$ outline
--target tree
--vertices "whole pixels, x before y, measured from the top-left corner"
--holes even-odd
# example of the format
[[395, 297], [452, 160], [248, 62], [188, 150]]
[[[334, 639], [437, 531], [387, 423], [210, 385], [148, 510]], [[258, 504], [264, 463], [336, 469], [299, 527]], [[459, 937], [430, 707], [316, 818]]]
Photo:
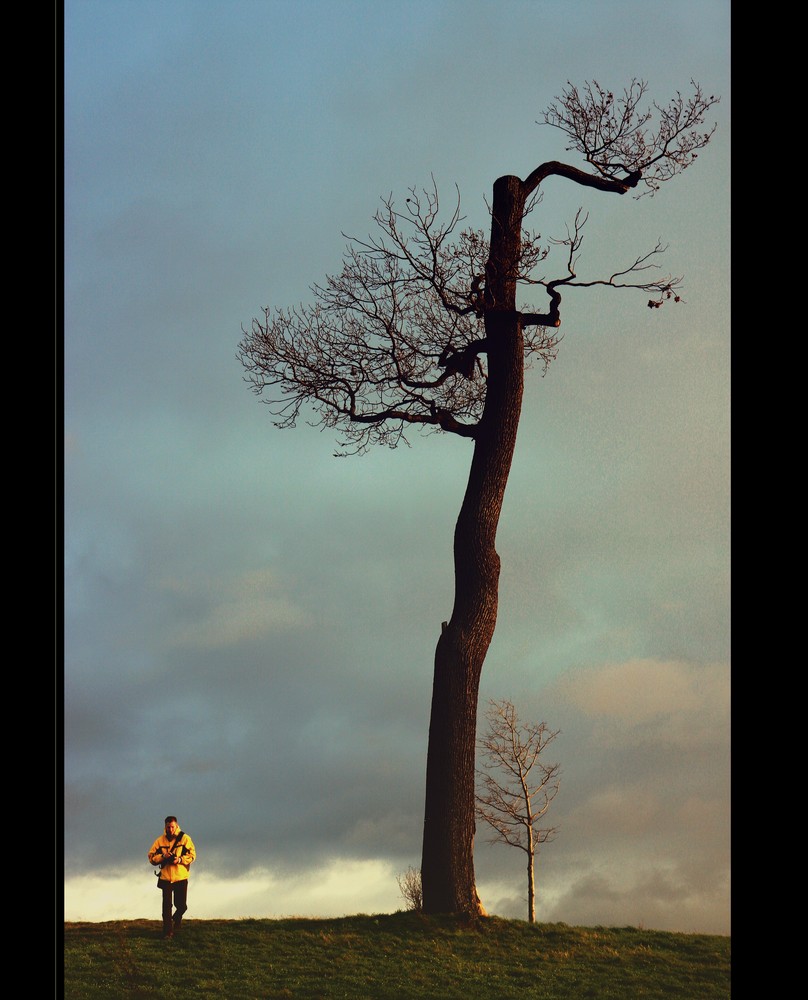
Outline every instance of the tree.
[[401, 894], [407, 904], [408, 911], [421, 912], [423, 908], [423, 898], [421, 878], [421, 874], [419, 870], [411, 866], [402, 873], [396, 876], [396, 880]]
[[[312, 286], [314, 305], [265, 311], [243, 330], [238, 352], [249, 385], [270, 407], [276, 427], [293, 427], [304, 408], [319, 426], [340, 429], [339, 454], [361, 453], [374, 443], [396, 447], [413, 428], [470, 438], [473, 448], [469, 477], [454, 533], [455, 594], [452, 615], [437, 642], [429, 729], [422, 862], [424, 912], [484, 912], [476, 890], [473, 863], [476, 714], [481, 670], [496, 624], [500, 563], [495, 538], [519, 426], [525, 366], [539, 359], [545, 369], [557, 353], [562, 294], [577, 288], [629, 288], [649, 293], [652, 307], [678, 298], [679, 278], [654, 276], [661, 244], [605, 277], [579, 280], [576, 270], [587, 215], [580, 210], [566, 236], [541, 246], [538, 235], [523, 229], [524, 220], [538, 202], [544, 180], [557, 176], [595, 191], [621, 195], [631, 191], [654, 195], [661, 184], [692, 164], [715, 130], [704, 128], [705, 115], [718, 98], [705, 96], [694, 82], [692, 95], [641, 110], [647, 84], [634, 79], [619, 97], [594, 82], [579, 89], [569, 84], [544, 113], [544, 123], [561, 131], [584, 160], [586, 170], [553, 160], [539, 164], [524, 180], [510, 174], [494, 181], [489, 234], [461, 227], [460, 198], [442, 222], [437, 187], [411, 193], [400, 212], [388, 196], [375, 216], [377, 234], [366, 239], [350, 238], [340, 273]], [[543, 289], [549, 301], [545, 312], [517, 305], [517, 286]], [[556, 278], [541, 277], [536, 269], [554, 250], [561, 255]]]
[[[484, 789], [476, 795], [477, 815], [490, 825], [495, 832], [491, 843], [501, 842], [521, 849], [527, 854], [528, 922], [535, 923], [535, 858], [540, 845], [554, 839], [557, 827], [540, 828], [539, 824], [559, 790], [559, 763], [547, 765], [539, 757], [561, 731], [549, 731], [545, 723], [535, 724], [521, 724], [512, 702], [490, 700], [486, 714], [489, 728], [478, 744], [483, 760], [483, 768], [478, 771]], [[503, 772], [504, 778], [498, 781], [494, 771]]]

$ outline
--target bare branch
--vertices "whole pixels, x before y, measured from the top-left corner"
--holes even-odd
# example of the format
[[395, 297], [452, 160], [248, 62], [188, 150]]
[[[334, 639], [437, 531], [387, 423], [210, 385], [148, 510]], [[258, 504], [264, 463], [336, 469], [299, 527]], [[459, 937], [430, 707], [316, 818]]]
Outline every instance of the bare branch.
[[561, 173], [580, 183], [596, 187], [595, 177], [621, 194], [643, 181], [646, 193], [654, 194], [662, 183], [688, 168], [711, 139], [717, 125], [705, 127], [706, 114], [720, 99], [712, 95], [706, 97], [699, 84], [691, 79], [692, 94], [685, 98], [679, 90], [665, 106], [655, 102], [649, 107], [640, 107], [648, 87], [645, 81], [634, 78], [619, 97], [596, 81], [588, 82], [580, 89], [570, 83], [543, 114], [543, 122], [564, 132], [571, 141], [568, 150], [577, 150], [597, 172], [586, 180], [575, 174], [574, 169], [556, 163], [546, 164], [534, 171], [527, 180], [537, 183], [550, 173]]
[[[421, 192], [412, 187], [401, 209], [387, 196], [374, 216], [375, 232], [363, 239], [349, 238], [340, 272], [313, 286], [314, 304], [285, 310], [267, 310], [243, 329], [238, 351], [247, 382], [269, 407], [279, 428], [293, 427], [303, 414], [313, 425], [341, 430], [340, 454], [362, 453], [374, 443], [396, 448], [413, 428], [476, 439], [487, 396], [490, 342], [485, 327], [493, 310], [518, 322], [526, 366], [538, 359], [546, 370], [558, 352], [562, 294], [566, 288], [604, 287], [637, 289], [649, 294], [649, 309], [680, 300], [681, 277], [652, 277], [662, 244], [610, 276], [579, 280], [576, 270], [586, 216], [579, 211], [566, 238], [542, 243], [539, 235], [521, 227], [525, 218], [541, 200], [540, 183], [555, 174], [587, 187], [621, 194], [641, 184], [652, 194], [662, 182], [687, 168], [714, 133], [704, 127], [706, 113], [719, 99], [705, 96], [695, 82], [690, 98], [678, 94], [667, 104], [641, 108], [647, 84], [634, 78], [619, 98], [594, 81], [579, 89], [570, 84], [544, 114], [544, 122], [564, 132], [593, 172], [555, 161], [540, 164], [521, 184], [520, 213], [507, 221], [511, 251], [492, 254], [490, 241], [481, 230], [463, 229], [459, 193], [444, 215], [435, 182]], [[543, 288], [549, 301], [543, 310], [532, 305], [516, 310], [515, 287], [520, 284]], [[555, 248], [563, 248], [566, 259], [554, 275], [537, 277], [537, 270]]]
[[548, 314], [522, 313], [522, 324], [540, 323], [548, 326], [554, 321], [560, 321], [560, 287], [580, 288], [601, 286], [614, 288], [639, 290], [656, 296], [647, 303], [650, 308], [658, 308], [667, 301], [683, 302], [680, 292], [684, 278], [668, 274], [664, 277], [629, 280], [631, 276], [660, 268], [653, 258], [666, 252], [667, 247], [659, 240], [652, 249], [639, 256], [629, 265], [613, 273], [607, 278], [599, 278], [586, 281], [577, 279], [577, 267], [579, 252], [583, 242], [583, 228], [589, 217], [580, 208], [576, 214], [572, 232], [568, 229], [565, 239], [550, 238], [550, 244], [567, 247], [566, 276], [549, 281], [542, 279], [531, 279], [528, 283], [544, 286], [551, 299], [551, 310]]
[[[255, 318], [243, 334], [238, 353], [252, 388], [270, 406], [279, 427], [294, 426], [302, 412], [312, 412], [321, 427], [341, 427], [344, 436], [343, 453], [363, 452], [372, 442], [394, 447], [406, 439], [406, 427], [418, 427], [472, 437], [484, 403], [486, 381], [484, 365], [475, 363], [485, 347], [483, 324], [474, 304], [476, 271], [483, 271], [488, 246], [481, 234], [466, 232], [453, 242], [449, 240], [460, 219], [458, 202], [446, 223], [438, 221], [439, 203], [434, 188], [422, 196], [412, 193], [406, 213], [398, 213], [389, 197], [375, 218], [381, 235], [349, 242], [341, 272], [312, 287], [316, 304], [291, 310], [264, 311], [263, 321]], [[459, 358], [469, 359], [471, 363], [457, 364]]]
[[[412, 188], [404, 211], [398, 211], [389, 196], [375, 216], [377, 233], [363, 240], [352, 238], [344, 254], [342, 271], [311, 287], [316, 304], [289, 310], [266, 310], [243, 333], [238, 354], [246, 373], [244, 378], [271, 409], [278, 427], [293, 427], [302, 414], [314, 413], [312, 422], [324, 428], [341, 428], [340, 454], [360, 453], [376, 442], [392, 447], [406, 441], [408, 427], [474, 438], [487, 391], [484, 285], [490, 244], [481, 231], [456, 231], [461, 221], [459, 195], [447, 221], [441, 221], [438, 194], [434, 186], [420, 194]], [[557, 349], [557, 337], [545, 331], [525, 339], [526, 356], [542, 358], [546, 370]], [[548, 253], [527, 233], [517, 277], [525, 277]]]
[[421, 912], [423, 908], [423, 895], [421, 871], [411, 866], [395, 877], [401, 894], [407, 904], [408, 911]]
[[553, 839], [557, 827], [543, 827], [539, 825], [560, 787], [560, 764], [546, 765], [539, 757], [560, 731], [549, 731], [545, 723], [535, 724], [521, 724], [512, 702], [491, 700], [486, 712], [487, 732], [477, 740], [483, 767], [477, 771], [480, 784], [476, 797], [476, 814], [494, 830], [490, 843], [501, 842], [520, 849], [528, 855], [528, 918], [531, 922], [535, 917], [534, 861], [539, 845]]

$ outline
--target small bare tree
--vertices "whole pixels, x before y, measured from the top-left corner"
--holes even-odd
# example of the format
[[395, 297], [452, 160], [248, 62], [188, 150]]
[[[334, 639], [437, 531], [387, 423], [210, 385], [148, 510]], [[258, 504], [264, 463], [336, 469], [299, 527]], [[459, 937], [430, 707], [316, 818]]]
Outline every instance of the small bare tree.
[[[528, 922], [535, 923], [535, 859], [540, 845], [553, 839], [558, 827], [539, 827], [539, 823], [559, 789], [560, 779], [559, 763], [547, 765], [540, 760], [540, 755], [560, 731], [549, 731], [544, 721], [538, 725], [521, 723], [512, 702], [490, 700], [486, 714], [488, 729], [486, 735], [478, 741], [483, 769], [477, 772], [481, 779], [483, 791], [476, 795], [476, 813], [496, 831], [490, 843], [502, 842], [519, 848], [527, 853], [528, 903]], [[494, 771], [504, 776], [501, 781], [495, 776]]]
[[407, 904], [408, 910], [417, 912], [421, 912], [423, 908], [423, 898], [421, 876], [421, 871], [411, 866], [403, 873], [396, 876], [397, 883], [401, 894]]

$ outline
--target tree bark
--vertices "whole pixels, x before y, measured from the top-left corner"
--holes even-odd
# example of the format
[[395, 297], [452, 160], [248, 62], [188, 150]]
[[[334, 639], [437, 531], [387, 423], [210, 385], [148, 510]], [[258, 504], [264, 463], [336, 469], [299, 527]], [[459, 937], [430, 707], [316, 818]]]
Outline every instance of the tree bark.
[[491, 246], [485, 285], [485, 324], [488, 347], [488, 386], [483, 413], [477, 428], [468, 483], [454, 534], [455, 594], [451, 619], [439, 638], [435, 654], [433, 688], [427, 760], [425, 813], [422, 864], [423, 907], [425, 913], [484, 913], [475, 885], [473, 850], [475, 826], [475, 759], [478, 692], [482, 668], [496, 625], [500, 560], [495, 547], [496, 533], [515, 446], [523, 392], [524, 346], [520, 319], [516, 309], [516, 271], [521, 249], [521, 230], [525, 201], [524, 185], [518, 177], [508, 176], [496, 180], [493, 192]]

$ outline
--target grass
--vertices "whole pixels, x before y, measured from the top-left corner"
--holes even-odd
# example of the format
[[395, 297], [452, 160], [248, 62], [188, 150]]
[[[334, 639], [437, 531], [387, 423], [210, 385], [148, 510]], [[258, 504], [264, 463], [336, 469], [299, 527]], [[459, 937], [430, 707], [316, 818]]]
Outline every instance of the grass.
[[64, 1000], [125, 1000], [129, 998], [170, 997], [174, 1000], [346, 1000], [651, 1000], [662, 997], [701, 1000], [730, 997], [730, 937], [664, 932], [636, 928], [574, 927], [563, 924], [537, 924], [491, 917], [470, 923], [456, 917], [427, 917], [410, 911], [386, 915], [361, 915], [336, 919], [291, 919], [185, 920], [182, 934], [170, 942], [161, 940], [159, 920], [64, 924]]

